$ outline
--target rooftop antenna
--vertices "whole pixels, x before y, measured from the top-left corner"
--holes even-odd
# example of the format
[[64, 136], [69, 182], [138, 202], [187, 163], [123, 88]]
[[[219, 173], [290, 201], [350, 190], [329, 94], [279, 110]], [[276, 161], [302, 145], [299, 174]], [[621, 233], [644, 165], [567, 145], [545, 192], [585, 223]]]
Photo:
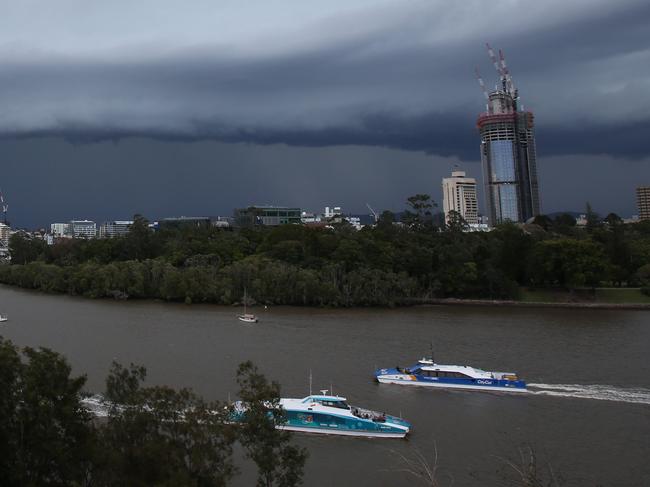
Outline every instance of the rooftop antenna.
[[434, 356], [434, 351], [433, 342], [431, 339], [430, 344], [431, 361], [434, 363], [435, 363]]
[[309, 394], [311, 397], [312, 393], [312, 371], [310, 368], [309, 379]]

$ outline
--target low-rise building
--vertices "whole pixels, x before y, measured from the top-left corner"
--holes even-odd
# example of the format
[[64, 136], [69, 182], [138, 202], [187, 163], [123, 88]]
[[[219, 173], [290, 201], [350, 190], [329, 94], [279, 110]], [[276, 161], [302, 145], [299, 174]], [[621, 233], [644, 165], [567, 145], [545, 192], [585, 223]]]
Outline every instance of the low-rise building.
[[51, 231], [50, 233], [54, 236], [58, 238], [70, 235], [70, 223], [53, 223], [50, 225]]
[[99, 229], [99, 238], [110, 238], [124, 236], [128, 234], [133, 221], [129, 220], [130, 221], [109, 221], [102, 223]]
[[211, 226], [212, 222], [212, 218], [203, 216], [195, 217], [182, 216], [178, 217], [169, 217], [158, 221], [158, 228], [172, 228], [189, 227], [187, 226], [196, 227], [207, 227]]
[[95, 238], [97, 233], [96, 228], [96, 224], [94, 221], [86, 220], [71, 220], [69, 223], [69, 231], [70, 235], [74, 238]]
[[294, 208], [275, 206], [249, 206], [251, 207], [240, 209], [236, 209], [234, 213], [234, 218], [237, 225], [242, 226], [252, 226], [256, 225], [275, 226], [286, 224], [301, 224], [301, 208]]
[[7, 225], [3, 223], [0, 223], [0, 247], [8, 247], [9, 240], [11, 233], [11, 228]]

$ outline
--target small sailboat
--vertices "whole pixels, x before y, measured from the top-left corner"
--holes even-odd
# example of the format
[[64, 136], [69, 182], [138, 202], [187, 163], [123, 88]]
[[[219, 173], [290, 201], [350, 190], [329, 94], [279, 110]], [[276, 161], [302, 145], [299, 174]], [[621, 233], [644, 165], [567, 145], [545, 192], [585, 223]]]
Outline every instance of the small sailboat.
[[0, 322], [6, 322], [8, 321], [8, 317], [5, 315], [0, 315]]
[[245, 288], [244, 293], [244, 314], [238, 316], [238, 319], [243, 322], [248, 323], [256, 323], [258, 322], [258, 318], [253, 314], [251, 314], [247, 313], [247, 292]]

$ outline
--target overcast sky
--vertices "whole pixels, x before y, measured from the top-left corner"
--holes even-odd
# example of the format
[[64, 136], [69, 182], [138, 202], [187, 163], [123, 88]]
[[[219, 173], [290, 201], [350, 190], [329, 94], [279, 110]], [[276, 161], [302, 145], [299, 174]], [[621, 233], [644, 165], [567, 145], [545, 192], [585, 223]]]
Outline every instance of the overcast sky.
[[485, 41], [503, 49], [525, 106], [535, 113], [543, 211], [580, 210], [588, 199], [601, 212], [634, 213], [634, 186], [650, 183], [650, 3], [646, 0], [545, 0], [383, 1], [371, 0], [289, 1], [160, 0], [95, 2], [84, 0], [0, 0], [0, 185], [9, 201], [12, 223], [29, 227], [72, 218], [125, 218], [138, 211], [154, 218], [183, 214], [229, 214], [236, 205], [275, 203], [311, 208], [337, 204], [352, 212], [365, 211], [365, 203], [398, 211], [408, 195], [424, 191], [440, 198], [440, 179], [457, 163], [480, 179], [476, 117], [485, 104], [473, 72], [477, 65], [490, 86], [497, 78], [485, 50]]

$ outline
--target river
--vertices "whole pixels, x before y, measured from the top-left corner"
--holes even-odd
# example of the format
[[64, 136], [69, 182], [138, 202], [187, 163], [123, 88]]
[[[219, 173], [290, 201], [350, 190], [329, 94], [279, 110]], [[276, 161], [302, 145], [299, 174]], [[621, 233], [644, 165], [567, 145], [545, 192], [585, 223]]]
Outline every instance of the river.
[[[503, 458], [517, 457], [520, 445], [533, 445], [540, 464], [547, 462], [572, 485], [637, 487], [650, 484], [650, 315], [648, 311], [444, 306], [397, 309], [332, 310], [282, 307], [256, 310], [262, 321], [254, 326], [236, 321], [237, 309], [216, 306], [139, 302], [99, 301], [0, 287], [0, 311], [11, 320], [0, 327], [0, 334], [22, 346], [46, 346], [66, 355], [75, 372], [88, 374], [87, 390], [100, 393], [112, 359], [146, 365], [149, 383], [190, 387], [208, 399], [236, 398], [235, 370], [241, 361], [252, 359], [268, 377], [281, 382], [284, 397], [302, 397], [308, 393], [310, 370], [315, 390], [332, 388], [351, 403], [402, 416], [414, 425], [408, 440], [367, 439], [296, 435], [296, 441], [310, 450], [305, 479], [306, 486], [418, 486], [416, 479], [405, 473], [403, 457], [413, 458], [420, 453], [431, 462], [437, 448], [441, 485], [480, 485], [498, 485]], [[409, 365], [428, 352], [431, 339], [435, 345], [437, 362], [467, 364], [490, 370], [513, 370], [532, 385], [533, 394], [513, 395], [478, 392], [434, 390], [377, 384], [371, 374], [379, 366]], [[245, 462], [236, 485], [253, 485], [255, 471]]]

